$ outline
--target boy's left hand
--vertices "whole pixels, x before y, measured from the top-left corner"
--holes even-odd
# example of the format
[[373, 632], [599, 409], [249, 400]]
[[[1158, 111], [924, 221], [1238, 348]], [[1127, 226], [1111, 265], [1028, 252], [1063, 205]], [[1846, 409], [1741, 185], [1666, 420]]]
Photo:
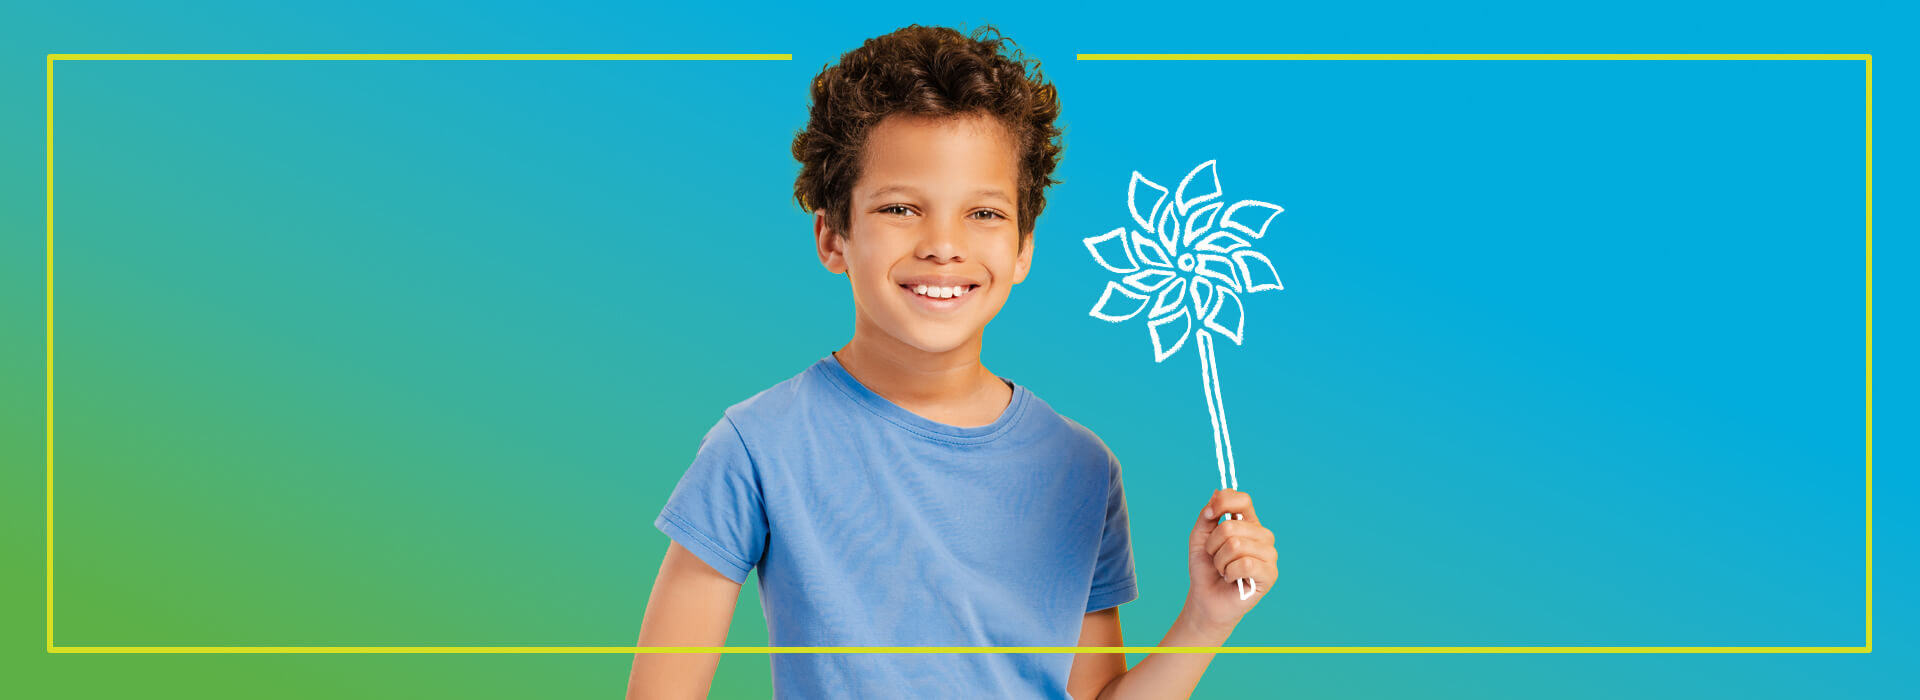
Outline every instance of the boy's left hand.
[[[1236, 626], [1241, 617], [1264, 597], [1277, 580], [1277, 554], [1273, 532], [1261, 525], [1255, 512], [1250, 495], [1236, 490], [1217, 489], [1199, 516], [1190, 536], [1189, 557], [1190, 587], [1183, 616], [1191, 616], [1191, 622], [1223, 636]], [[1251, 578], [1257, 582], [1257, 592], [1242, 601], [1236, 579]], [[1223, 515], [1236, 512], [1242, 519], [1220, 520]]]

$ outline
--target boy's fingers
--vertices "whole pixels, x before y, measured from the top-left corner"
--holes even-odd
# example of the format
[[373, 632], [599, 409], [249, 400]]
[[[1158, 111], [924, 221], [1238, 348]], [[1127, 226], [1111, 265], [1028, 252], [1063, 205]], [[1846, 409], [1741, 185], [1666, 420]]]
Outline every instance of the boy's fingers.
[[1227, 566], [1234, 561], [1243, 558], [1250, 558], [1259, 559], [1259, 552], [1265, 548], [1246, 537], [1229, 537], [1213, 555], [1214, 567], [1225, 577]]
[[[1229, 580], [1248, 578], [1264, 584], [1270, 581], [1267, 563], [1251, 557], [1245, 557], [1230, 562], [1226, 567], [1223, 577]], [[1268, 586], [1262, 585], [1263, 590]]]
[[1216, 553], [1226, 538], [1236, 535], [1234, 531], [1239, 521], [1227, 520], [1217, 524], [1208, 535], [1201, 549], [1210, 556]]
[[1244, 521], [1234, 520], [1226, 520], [1219, 523], [1208, 536], [1203, 549], [1210, 555], [1218, 551], [1222, 544], [1230, 537], [1242, 537], [1253, 536], [1249, 529], [1257, 527]]
[[1259, 591], [1263, 593], [1273, 588], [1277, 583], [1279, 577], [1277, 567], [1273, 562], [1263, 561], [1250, 558], [1236, 562], [1231, 567], [1232, 579], [1249, 578], [1254, 580]]
[[1256, 543], [1271, 545], [1275, 540], [1272, 531], [1255, 523], [1238, 520], [1226, 520], [1219, 523], [1206, 540], [1204, 550], [1209, 554], [1215, 553], [1228, 537], [1243, 537]]
[[1251, 496], [1245, 492], [1229, 489], [1220, 489], [1215, 491], [1209, 505], [1216, 518], [1224, 514], [1239, 514], [1243, 520], [1258, 522], [1254, 511]]

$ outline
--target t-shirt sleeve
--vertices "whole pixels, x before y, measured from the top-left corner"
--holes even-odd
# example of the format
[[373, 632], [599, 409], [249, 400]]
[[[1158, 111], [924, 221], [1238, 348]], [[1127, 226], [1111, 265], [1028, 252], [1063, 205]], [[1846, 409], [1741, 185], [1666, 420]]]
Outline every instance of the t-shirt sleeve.
[[744, 583], [748, 572], [761, 560], [769, 533], [760, 483], [753, 461], [733, 421], [725, 416], [704, 436], [692, 462], [655, 520], [654, 526], [734, 582]]
[[1109, 481], [1107, 491], [1105, 521], [1086, 612], [1093, 612], [1126, 603], [1138, 597], [1137, 587], [1120, 466], [1116, 456], [1108, 451]]

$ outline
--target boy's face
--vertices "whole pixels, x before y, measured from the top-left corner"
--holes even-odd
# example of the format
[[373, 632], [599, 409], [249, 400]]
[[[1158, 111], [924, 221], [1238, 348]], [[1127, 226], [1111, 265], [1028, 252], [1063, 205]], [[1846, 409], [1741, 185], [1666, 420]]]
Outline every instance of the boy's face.
[[848, 274], [858, 315], [856, 335], [878, 331], [895, 341], [928, 353], [941, 353], [978, 343], [985, 325], [1005, 303], [1012, 285], [1023, 282], [1031, 263], [1032, 245], [1021, 245], [1016, 206], [1018, 171], [1014, 147], [1002, 126], [991, 118], [978, 116], [938, 119], [895, 114], [882, 120], [869, 134], [863, 171], [851, 194], [848, 235], [843, 238], [829, 230], [824, 212], [816, 212], [816, 241], [821, 261], [831, 272]]

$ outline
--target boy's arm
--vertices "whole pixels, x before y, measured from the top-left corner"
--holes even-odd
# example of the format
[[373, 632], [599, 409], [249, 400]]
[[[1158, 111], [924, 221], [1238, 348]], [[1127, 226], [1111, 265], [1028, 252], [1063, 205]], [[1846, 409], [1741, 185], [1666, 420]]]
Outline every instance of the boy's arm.
[[[674, 541], [666, 553], [652, 589], [643, 619], [638, 646], [724, 646], [741, 586], [725, 576]], [[636, 653], [626, 696], [630, 700], [661, 698], [706, 698], [719, 661], [720, 654]]]
[[[1119, 653], [1084, 653], [1074, 655], [1068, 682], [1068, 693], [1076, 700], [1094, 700], [1106, 686], [1126, 671], [1126, 655]], [[1124, 646], [1117, 606], [1089, 613], [1084, 616], [1078, 646], [1087, 647]]]
[[[1126, 669], [1126, 654], [1100, 653], [1096, 654], [1076, 654], [1069, 676], [1069, 692], [1075, 700], [1114, 700], [1124, 698], [1153, 698], [1190, 697], [1215, 654], [1209, 653], [1151, 654], [1132, 669]], [[1079, 646], [1106, 647], [1125, 646], [1120, 631], [1118, 607], [1085, 614]], [[1208, 634], [1189, 623], [1183, 613], [1158, 646], [1191, 647], [1219, 647], [1227, 638], [1218, 633]]]
[[[1245, 613], [1263, 599], [1278, 577], [1273, 532], [1261, 525], [1249, 495], [1235, 490], [1216, 490], [1190, 531], [1188, 563], [1190, 586], [1186, 603], [1159, 647], [1221, 647]], [[1092, 696], [1100, 700], [1144, 698], [1190, 697], [1215, 653], [1153, 653], [1129, 671], [1121, 655], [1116, 667], [1111, 654], [1078, 654], [1068, 682], [1075, 699]], [[1122, 646], [1116, 607], [1085, 615], [1079, 646]], [[1253, 578], [1257, 583], [1246, 598], [1239, 593], [1238, 578]], [[1218, 520], [1227, 513], [1239, 514], [1239, 519]], [[1081, 659], [1095, 658], [1083, 672]]]

